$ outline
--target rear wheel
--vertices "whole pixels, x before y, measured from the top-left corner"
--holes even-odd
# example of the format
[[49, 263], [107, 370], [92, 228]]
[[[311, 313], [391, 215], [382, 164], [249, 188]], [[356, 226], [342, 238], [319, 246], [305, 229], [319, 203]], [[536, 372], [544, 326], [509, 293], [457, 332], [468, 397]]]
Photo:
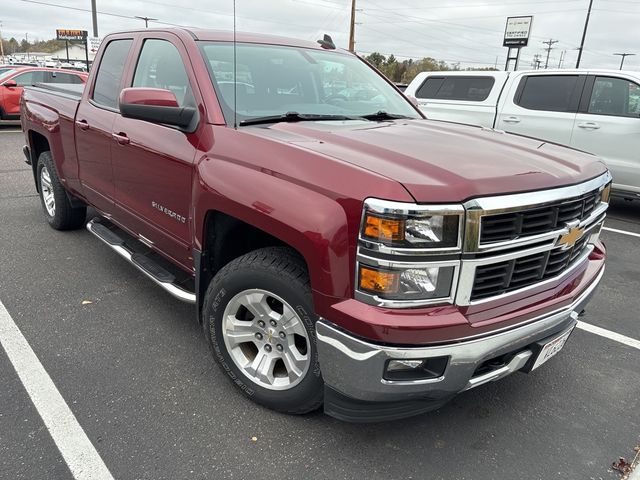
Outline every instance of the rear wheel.
[[76, 229], [84, 225], [86, 218], [86, 206], [78, 207], [73, 208], [64, 188], [59, 180], [51, 154], [47, 151], [39, 155], [37, 166], [37, 178], [41, 201], [45, 216], [48, 222], [54, 229], [61, 230], [67, 230]]
[[285, 413], [300, 414], [315, 410], [322, 404], [323, 384], [318, 363], [315, 339], [315, 322], [308, 276], [303, 262], [295, 253], [285, 248], [275, 247], [261, 249], [242, 256], [226, 265], [211, 282], [204, 300], [203, 310], [205, 331], [215, 358], [237, 387], [247, 396], [268, 407]]

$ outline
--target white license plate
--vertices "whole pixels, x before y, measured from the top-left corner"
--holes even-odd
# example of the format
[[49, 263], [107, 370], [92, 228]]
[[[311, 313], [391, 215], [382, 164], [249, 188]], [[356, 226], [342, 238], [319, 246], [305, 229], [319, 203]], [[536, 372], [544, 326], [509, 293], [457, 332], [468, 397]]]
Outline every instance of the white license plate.
[[570, 335], [573, 329], [571, 329], [566, 332], [555, 338], [546, 343], [541, 350], [532, 368], [534, 370], [543, 364], [558, 353], [562, 349]]

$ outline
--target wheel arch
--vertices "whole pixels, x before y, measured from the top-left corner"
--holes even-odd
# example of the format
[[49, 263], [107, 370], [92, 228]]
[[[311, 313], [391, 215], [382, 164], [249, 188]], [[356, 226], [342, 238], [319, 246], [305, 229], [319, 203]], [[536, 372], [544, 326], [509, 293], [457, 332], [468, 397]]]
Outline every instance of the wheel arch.
[[37, 170], [38, 160], [41, 154], [47, 151], [51, 152], [51, 147], [47, 138], [40, 133], [33, 130], [28, 130], [28, 136], [31, 153], [31, 164], [36, 190], [39, 194], [39, 183], [37, 180]]
[[230, 261], [256, 248], [267, 246], [286, 246], [297, 252], [306, 265], [315, 301], [317, 292], [326, 296], [344, 298], [350, 294], [354, 266], [351, 261], [347, 213], [339, 202], [322, 193], [279, 177], [240, 165], [221, 161], [213, 168], [199, 169], [200, 178], [195, 181], [194, 208], [194, 260], [196, 264], [196, 285], [198, 297], [203, 299], [203, 292], [217, 271]]

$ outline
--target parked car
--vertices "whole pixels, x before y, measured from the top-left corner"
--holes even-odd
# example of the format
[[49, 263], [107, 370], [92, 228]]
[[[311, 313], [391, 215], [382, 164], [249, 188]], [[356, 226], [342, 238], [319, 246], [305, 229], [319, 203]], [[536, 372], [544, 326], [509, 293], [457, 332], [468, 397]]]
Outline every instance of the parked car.
[[533, 137], [569, 146], [598, 155], [606, 162], [613, 176], [613, 193], [628, 198], [640, 198], [640, 160], [637, 153], [640, 149], [640, 72], [612, 70], [535, 70], [511, 72], [422, 72], [411, 82], [405, 93], [417, 98], [420, 109], [431, 119], [478, 125]]
[[0, 120], [18, 120], [20, 116], [20, 99], [24, 86], [33, 85], [37, 83], [66, 84], [85, 84], [88, 74], [61, 69], [55, 69], [40, 67], [10, 67], [13, 69], [4, 73], [6, 74], [0, 77]]
[[[79, 228], [86, 223], [87, 205], [99, 213], [87, 223], [87, 229], [151, 280], [179, 299], [193, 304], [216, 362], [244, 396], [279, 411], [298, 415], [319, 408], [341, 420], [368, 421], [398, 418], [437, 408], [459, 393], [518, 371], [534, 371], [562, 348], [604, 273], [605, 249], [598, 236], [608, 207], [610, 176], [603, 162], [591, 155], [535, 140], [479, 128], [430, 121], [382, 75], [353, 53], [336, 49], [327, 37], [319, 44], [261, 35], [238, 34], [236, 46], [230, 33], [203, 30], [147, 29], [108, 35], [101, 45], [86, 85], [26, 87], [21, 104], [26, 160], [31, 166], [46, 220], [56, 230]], [[323, 90], [344, 80], [376, 93], [367, 100]], [[228, 79], [235, 70], [242, 72], [243, 83], [235, 89]]]

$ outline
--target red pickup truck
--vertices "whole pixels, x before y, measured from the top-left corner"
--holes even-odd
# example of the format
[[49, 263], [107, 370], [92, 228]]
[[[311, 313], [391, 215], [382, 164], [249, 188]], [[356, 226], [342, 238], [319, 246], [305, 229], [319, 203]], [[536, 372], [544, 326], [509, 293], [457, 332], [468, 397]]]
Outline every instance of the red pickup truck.
[[58, 230], [84, 226], [87, 205], [100, 214], [85, 224], [90, 232], [176, 298], [193, 303], [214, 357], [243, 395], [280, 412], [303, 413], [319, 408], [340, 419], [363, 422], [398, 418], [437, 408], [458, 393], [518, 371], [531, 372], [560, 350], [603, 275], [605, 251], [599, 237], [609, 199], [611, 176], [598, 158], [546, 142], [487, 129], [429, 121], [387, 80], [356, 55], [336, 48], [329, 37], [316, 43], [240, 33], [234, 45], [232, 33], [181, 29], [150, 29], [106, 36], [86, 86], [38, 86], [25, 89], [21, 104], [27, 163], [31, 164], [47, 221]]

